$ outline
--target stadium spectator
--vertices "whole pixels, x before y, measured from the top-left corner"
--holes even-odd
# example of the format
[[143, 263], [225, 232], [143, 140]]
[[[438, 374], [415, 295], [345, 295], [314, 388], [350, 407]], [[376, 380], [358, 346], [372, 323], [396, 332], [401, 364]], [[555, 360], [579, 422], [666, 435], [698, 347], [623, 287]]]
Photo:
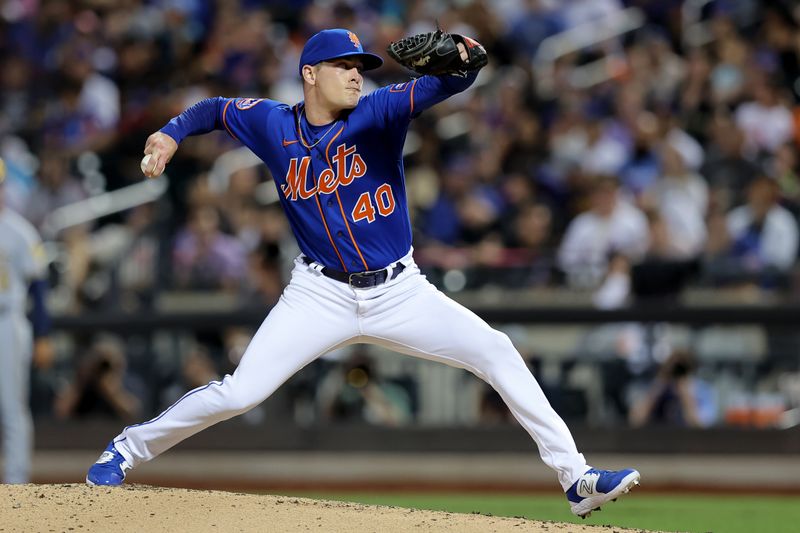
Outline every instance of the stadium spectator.
[[29, 133], [30, 125], [29, 121], [35, 96], [30, 89], [33, 81], [32, 65], [21, 56], [13, 55], [4, 58], [4, 67], [0, 73], [0, 136]]
[[606, 118], [603, 111], [592, 105], [587, 105], [574, 125], [569, 126], [561, 133], [556, 133], [551, 139], [551, 149], [555, 159], [577, 164], [583, 173], [590, 175], [616, 175], [630, 158], [630, 147], [626, 132], [620, 131], [617, 122]]
[[709, 137], [708, 156], [699, 173], [707, 179], [710, 189], [709, 193], [710, 197], [709, 202], [711, 208], [726, 211], [745, 202], [745, 194], [748, 186], [760, 173], [759, 166], [745, 156], [745, 141], [744, 134], [736, 128], [733, 118], [725, 112], [716, 112], [711, 118], [708, 125]]
[[542, 0], [526, 0], [521, 2], [520, 11], [507, 22], [510, 26], [507, 36], [511, 48], [519, 50], [519, 54], [525, 59], [529, 61], [534, 57], [542, 41], [547, 38], [565, 29], [565, 21], [557, 6], [553, 3]]
[[122, 343], [118, 339], [102, 338], [95, 341], [77, 363], [74, 379], [59, 392], [55, 400], [54, 413], [61, 419], [109, 417], [129, 421], [139, 418], [141, 414], [141, 402], [138, 398], [144, 396], [144, 385], [126, 372], [126, 359]]
[[767, 166], [767, 173], [776, 179], [780, 190], [780, 195], [785, 206], [797, 217], [800, 213], [800, 176], [797, 174], [800, 169], [800, 156], [798, 153], [798, 146], [794, 143], [787, 143], [778, 148], [774, 156]]
[[675, 425], [691, 427], [706, 427], [712, 425], [718, 418], [718, 409], [715, 394], [709, 383], [699, 378], [695, 372], [696, 362], [692, 353], [682, 350], [674, 350], [658, 369], [657, 374], [647, 389], [632, 404], [629, 411], [629, 423], [635, 427], [657, 424]]
[[787, 272], [797, 260], [798, 240], [798, 228], [796, 220], [791, 213], [779, 204], [778, 184], [771, 178], [762, 175], [749, 185], [747, 204], [733, 209], [727, 216], [728, 231], [732, 241], [732, 254], [739, 259], [745, 270], [754, 273], [766, 272], [774, 269], [780, 272]]
[[174, 279], [177, 286], [182, 288], [206, 290], [236, 290], [245, 275], [246, 257], [244, 247], [233, 237], [222, 232], [220, 228], [220, 219], [217, 210], [212, 207], [198, 207], [190, 215], [188, 225], [180, 231], [176, 238], [173, 250]]
[[704, 272], [709, 281], [717, 285], [755, 285], [767, 291], [786, 286], [791, 279], [790, 270], [795, 263], [798, 249], [798, 223], [792, 214], [778, 203], [779, 189], [775, 180], [761, 174], [747, 188], [747, 203], [732, 210], [726, 214], [716, 210], [711, 213], [708, 222], [708, 242], [706, 247]]
[[61, 47], [59, 61], [60, 65], [59, 69], [64, 81], [79, 86], [78, 109], [87, 115], [95, 127], [98, 134], [104, 136], [103, 146], [113, 142], [113, 133], [120, 119], [120, 96], [118, 87], [114, 81], [98, 72], [93, 65], [94, 56], [99, 55], [99, 51], [91, 43], [76, 39]]
[[413, 420], [412, 399], [407, 389], [382, 377], [376, 370], [374, 360], [362, 349], [357, 349], [345, 362], [333, 368], [320, 382], [317, 399], [322, 421], [363, 422], [375, 425], [392, 426], [401, 426], [407, 424]]
[[779, 147], [793, 138], [794, 134], [794, 120], [791, 112], [784, 100], [781, 87], [775, 80], [769, 79], [762, 75], [755, 79], [752, 94], [752, 100], [743, 102], [737, 109], [735, 115], [736, 124], [745, 134], [745, 148], [754, 156], [758, 156], [765, 152], [771, 154], [777, 151]]
[[662, 175], [649, 192], [652, 197], [648, 203], [657, 209], [665, 224], [668, 250], [662, 250], [662, 256], [677, 259], [690, 259], [698, 256], [703, 248], [706, 236], [705, 217], [708, 204], [708, 186], [702, 177], [688, 168], [681, 153], [666, 142], [662, 147], [660, 154]]
[[641, 259], [647, 250], [648, 242], [648, 231], [646, 218], [640, 210], [620, 197], [617, 181], [611, 177], [599, 177], [593, 185], [591, 193], [591, 207], [572, 221], [567, 229], [558, 251], [559, 266], [566, 274], [568, 284], [574, 287], [592, 288], [597, 286], [606, 273], [609, 258], [612, 253], [619, 253], [634, 261]]

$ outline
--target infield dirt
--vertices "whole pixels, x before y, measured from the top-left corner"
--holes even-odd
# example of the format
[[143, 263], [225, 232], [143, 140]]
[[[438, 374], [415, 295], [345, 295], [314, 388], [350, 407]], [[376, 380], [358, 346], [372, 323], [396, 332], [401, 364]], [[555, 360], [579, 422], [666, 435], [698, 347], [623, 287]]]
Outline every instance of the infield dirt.
[[314, 531], [328, 533], [345, 532], [350, 533], [451, 532], [455, 533], [590, 532], [604, 533], [630, 531], [616, 527], [602, 527], [467, 514], [427, 511], [290, 497], [155, 487], [144, 485], [131, 485], [120, 487], [91, 487], [81, 484], [45, 485], [0, 485], [0, 532], [147, 532], [252, 532], [285, 533]]

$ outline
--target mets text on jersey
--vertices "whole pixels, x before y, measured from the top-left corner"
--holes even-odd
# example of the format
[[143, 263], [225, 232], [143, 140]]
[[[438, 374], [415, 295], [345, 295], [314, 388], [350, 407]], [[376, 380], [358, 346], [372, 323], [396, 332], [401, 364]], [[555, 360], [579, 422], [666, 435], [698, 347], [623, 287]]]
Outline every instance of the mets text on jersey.
[[[308, 171], [311, 160], [310, 156], [305, 156], [301, 159], [291, 158], [284, 183], [280, 188], [288, 200], [297, 201], [298, 197], [304, 200], [313, 197], [315, 193], [326, 194], [332, 194], [341, 186], [345, 187], [352, 183], [354, 179], [364, 176], [367, 171], [366, 163], [358, 153], [355, 145], [348, 147], [343, 143], [336, 147], [336, 152], [332, 159], [335, 171], [331, 168], [327, 168], [322, 171], [315, 183], [309, 187], [308, 181]], [[347, 165], [349, 157], [349, 166]]]

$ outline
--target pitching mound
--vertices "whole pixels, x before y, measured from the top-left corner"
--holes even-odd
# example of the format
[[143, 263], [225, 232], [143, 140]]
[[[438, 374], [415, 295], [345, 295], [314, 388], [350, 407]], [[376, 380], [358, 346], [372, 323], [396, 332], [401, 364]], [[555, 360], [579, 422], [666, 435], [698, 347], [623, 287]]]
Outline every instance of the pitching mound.
[[327, 533], [340, 532], [452, 532], [456, 533], [589, 532], [611, 533], [611, 528], [442, 512], [423, 511], [403, 508], [314, 500], [301, 498], [153, 487], [144, 485], [131, 485], [117, 488], [91, 487], [81, 484], [59, 485], [0, 485], [0, 532], [89, 532], [93, 531], [140, 532], [274, 532], [279, 533], [315, 531]]

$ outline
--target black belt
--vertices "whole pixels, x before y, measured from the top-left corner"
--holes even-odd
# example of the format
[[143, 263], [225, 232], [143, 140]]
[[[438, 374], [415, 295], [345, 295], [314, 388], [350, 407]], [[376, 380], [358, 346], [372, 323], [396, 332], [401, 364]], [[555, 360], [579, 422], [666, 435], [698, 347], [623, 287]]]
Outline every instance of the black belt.
[[[319, 271], [325, 276], [340, 282], [346, 283], [355, 288], [371, 288], [382, 284], [395, 278], [405, 269], [405, 265], [399, 261], [389, 267], [379, 270], [372, 271], [356, 272], [351, 273], [340, 271], [324, 266]], [[303, 260], [307, 265], [319, 264], [307, 256], [303, 256]]]

